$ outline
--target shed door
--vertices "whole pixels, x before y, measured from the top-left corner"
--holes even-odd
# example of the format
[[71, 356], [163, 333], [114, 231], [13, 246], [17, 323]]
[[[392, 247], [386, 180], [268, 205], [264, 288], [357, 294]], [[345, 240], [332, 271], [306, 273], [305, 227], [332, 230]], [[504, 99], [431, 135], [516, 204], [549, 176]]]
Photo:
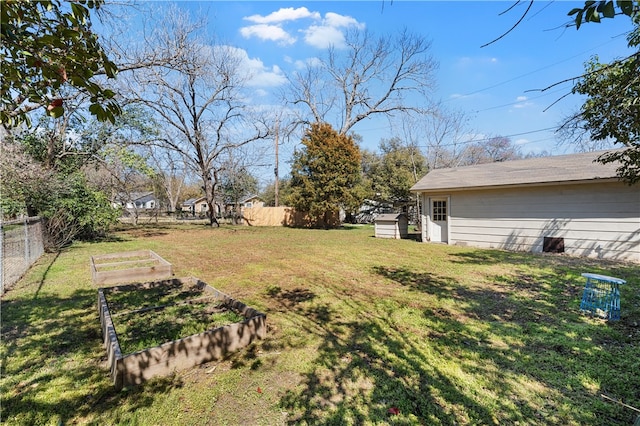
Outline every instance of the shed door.
[[448, 242], [448, 224], [447, 220], [448, 216], [447, 198], [443, 199], [432, 199], [431, 204], [431, 216], [432, 220], [431, 239], [432, 242]]

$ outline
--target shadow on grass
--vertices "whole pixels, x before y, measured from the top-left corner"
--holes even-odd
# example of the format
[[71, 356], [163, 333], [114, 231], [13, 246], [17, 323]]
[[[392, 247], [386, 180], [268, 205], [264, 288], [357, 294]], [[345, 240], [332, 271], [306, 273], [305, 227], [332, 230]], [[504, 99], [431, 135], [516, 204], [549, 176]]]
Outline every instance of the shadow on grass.
[[[608, 323], [585, 316], [578, 310], [583, 283], [578, 279], [582, 267], [597, 267], [596, 263], [522, 255], [499, 252], [455, 253], [453, 260], [471, 267], [510, 263], [507, 274], [495, 273], [490, 267], [473, 272], [479, 276], [463, 281], [402, 267], [375, 266], [371, 272], [408, 289], [409, 306], [386, 307], [382, 299], [372, 311], [370, 303], [358, 303], [363, 294], [335, 293], [336, 300], [329, 305], [313, 300], [293, 304], [284, 299], [279, 302], [296, 316], [300, 334], [312, 334], [321, 337], [316, 356], [298, 389], [286, 391], [279, 405], [289, 413], [288, 424], [352, 424], [375, 423], [417, 424], [632, 424], [635, 417], [633, 412], [603, 400], [601, 392], [639, 406], [636, 383], [640, 383], [638, 327], [624, 322]], [[628, 300], [628, 316], [639, 319], [640, 307], [639, 284], [634, 282]], [[606, 271], [637, 277], [640, 267], [612, 264]], [[345, 320], [342, 311], [345, 307], [359, 311], [357, 320]], [[415, 318], [405, 321], [394, 317], [406, 307]], [[601, 267], [594, 272], [605, 273]]]
[[55, 256], [51, 261], [45, 270], [43, 274], [42, 278], [39, 282], [37, 290], [35, 292], [34, 299], [37, 299], [40, 292], [46, 280], [47, 276], [53, 265], [59, 257], [61, 253], [60, 251], [57, 251]]
[[157, 229], [159, 227], [155, 226], [151, 228], [150, 227], [146, 227], [139, 229], [132, 229], [126, 232], [135, 238], [149, 238], [167, 235], [168, 231]]
[[93, 238], [82, 240], [91, 243], [113, 243], [129, 241], [127, 239], [122, 237], [122, 236], [115, 233], [116, 230], [114, 228], [113, 232], [110, 232], [104, 235], [98, 235]]
[[273, 286], [267, 289], [267, 294], [273, 298], [286, 310], [293, 308], [300, 303], [314, 299], [316, 295], [308, 289], [301, 288], [297, 288], [290, 290], [283, 291], [279, 286]]
[[[432, 367], [424, 353], [399, 325], [391, 323], [387, 317], [379, 312], [362, 312], [357, 321], [343, 321], [340, 313], [326, 305], [297, 305], [291, 307], [294, 313], [306, 318], [306, 322], [302, 321], [300, 333], [318, 334], [318, 330], [324, 330], [317, 357], [313, 363], [313, 369], [305, 375], [301, 390], [287, 392], [280, 401], [281, 407], [291, 413], [288, 424], [361, 424], [369, 422], [377, 423], [412, 424], [416, 422], [431, 424], [456, 424], [457, 418], [456, 413], [450, 411], [441, 404], [441, 398], [445, 396], [464, 409], [472, 419], [491, 419], [490, 411], [469, 397], [438, 369]], [[358, 302], [343, 295], [341, 302], [357, 309]]]
[[[634, 413], [604, 402], [600, 395], [612, 394], [636, 406], [640, 403], [636, 385], [640, 382], [639, 355], [640, 330], [637, 325], [640, 314], [640, 267], [636, 265], [560, 256], [535, 255], [488, 250], [454, 254], [451, 262], [474, 266], [510, 265], [507, 273], [491, 273], [491, 267], [482, 274], [486, 284], [475, 285], [471, 280], [461, 283], [434, 280], [432, 275], [399, 268], [376, 268], [377, 273], [420, 292], [453, 302], [454, 309], [425, 309], [424, 314], [435, 326], [430, 333], [436, 347], [449, 354], [472, 353], [471, 357], [486, 360], [486, 365], [493, 363], [499, 366], [506, 385], [509, 376], [525, 375], [543, 384], [557, 395], [554, 403], [542, 406], [513, 398], [517, 389], [504, 386], [502, 390], [506, 401], [511, 400], [525, 416], [517, 421], [532, 419], [547, 423], [610, 424], [632, 424]], [[610, 322], [591, 318], [579, 310], [584, 280], [579, 274], [586, 271], [623, 277], [628, 280], [628, 286], [622, 290], [623, 316], [621, 321]], [[477, 373], [487, 375], [482, 362], [475, 367]]]
[[2, 402], [3, 420], [15, 424], [47, 424], [52, 422], [61, 424], [91, 417], [100, 412], [113, 409], [123, 404], [132, 410], [150, 405], [157, 393], [182, 385], [173, 378], [152, 381], [147, 385], [125, 392], [117, 392], [110, 381], [96, 307], [96, 292], [91, 290], [77, 290], [68, 297], [62, 298], [51, 295], [41, 295], [35, 298], [7, 300], [1, 301], [2, 319]]
[[[509, 264], [515, 266], [515, 274], [490, 276], [492, 280], [518, 290], [526, 287], [549, 298], [558, 297], [550, 302], [563, 304], [562, 310], [578, 311], [586, 278], [581, 276], [582, 273], [595, 273], [624, 279], [628, 283], [620, 286], [622, 309], [622, 317], [620, 321], [602, 323], [607, 329], [624, 330], [630, 334], [640, 335], [637, 324], [640, 317], [640, 265], [592, 258], [580, 258], [547, 253], [537, 254], [513, 252], [497, 250], [478, 250], [471, 252], [453, 254], [451, 261], [458, 264], [485, 266], [500, 264]], [[533, 267], [546, 272], [533, 275], [527, 271]]]

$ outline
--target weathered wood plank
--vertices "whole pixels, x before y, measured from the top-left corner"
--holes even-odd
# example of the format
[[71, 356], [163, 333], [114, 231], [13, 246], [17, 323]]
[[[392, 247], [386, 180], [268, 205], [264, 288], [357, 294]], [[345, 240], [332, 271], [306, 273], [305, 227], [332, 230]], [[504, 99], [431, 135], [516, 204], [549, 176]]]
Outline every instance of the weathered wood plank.
[[[139, 250], [137, 251], [123, 252], [92, 256], [90, 264], [93, 282], [97, 285], [107, 285], [120, 283], [146, 281], [160, 280], [168, 278], [173, 275], [172, 265], [154, 252], [150, 250]], [[145, 261], [153, 261], [155, 265], [131, 268], [125, 266], [142, 262]], [[129, 259], [132, 258], [140, 258], [136, 260], [126, 260], [104, 263], [99, 263], [106, 260]], [[100, 270], [101, 268], [121, 266], [125, 268], [103, 271]]]
[[[213, 329], [131, 354], [122, 354], [103, 288], [98, 290], [98, 307], [105, 348], [107, 352], [107, 361], [114, 386], [119, 389], [125, 386], [132, 386], [156, 376], [171, 374], [172, 372], [188, 368], [207, 362], [224, 358], [228, 354], [247, 346], [255, 340], [266, 337], [266, 315], [223, 293], [194, 277], [164, 281], [173, 284], [177, 281], [190, 285], [197, 285], [204, 293], [210, 295], [205, 297], [222, 303], [246, 317], [244, 321]], [[157, 283], [148, 282], [117, 287], [118, 291], [133, 291], [154, 286]]]

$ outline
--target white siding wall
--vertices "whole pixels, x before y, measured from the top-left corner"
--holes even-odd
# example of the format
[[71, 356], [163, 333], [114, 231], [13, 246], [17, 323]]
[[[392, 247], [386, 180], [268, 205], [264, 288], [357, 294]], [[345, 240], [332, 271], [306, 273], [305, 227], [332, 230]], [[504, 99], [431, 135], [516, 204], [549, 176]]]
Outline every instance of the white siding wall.
[[386, 238], [399, 239], [401, 238], [399, 229], [397, 221], [380, 221], [380, 220], [374, 223], [375, 235], [376, 238]]
[[542, 252], [544, 237], [564, 237], [565, 252], [572, 255], [640, 262], [640, 185], [630, 186], [617, 182], [610, 183], [565, 185], [550, 187], [536, 187], [456, 192], [451, 193], [449, 230], [450, 244], [465, 243], [472, 246], [536, 252]]

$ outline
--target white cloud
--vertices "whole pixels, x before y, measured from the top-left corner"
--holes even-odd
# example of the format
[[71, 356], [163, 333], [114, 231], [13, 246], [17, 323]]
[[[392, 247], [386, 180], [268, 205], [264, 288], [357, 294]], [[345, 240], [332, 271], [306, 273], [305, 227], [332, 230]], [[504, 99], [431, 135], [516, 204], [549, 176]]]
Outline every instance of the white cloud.
[[309, 18], [311, 21], [310, 26], [297, 30], [304, 34], [304, 40], [308, 45], [319, 48], [325, 48], [332, 46], [339, 48], [345, 47], [345, 38], [344, 31], [348, 29], [356, 29], [361, 30], [365, 28], [365, 24], [358, 21], [351, 16], [328, 12], [323, 16], [318, 12], [309, 10], [305, 7], [298, 8], [282, 8], [266, 16], [258, 15], [253, 15], [242, 18], [255, 24], [240, 28], [241, 35], [246, 38], [255, 37], [264, 40], [274, 41], [286, 45], [294, 44], [296, 39], [283, 25], [288, 22]]
[[480, 56], [474, 57], [467, 56], [463, 56], [456, 59], [455, 65], [459, 68], [469, 68], [481, 66], [488, 66], [496, 64], [500, 61], [497, 58], [493, 57]]
[[358, 29], [364, 29], [365, 25], [362, 23], [360, 23], [355, 19], [350, 16], [346, 16], [337, 14], [332, 12], [325, 13], [324, 25], [331, 27], [342, 28], [354, 27]]
[[338, 28], [327, 26], [311, 26], [306, 30], [304, 31], [306, 43], [314, 47], [321, 48], [327, 48], [331, 46], [338, 48], [345, 47], [345, 37], [343, 32]]
[[[249, 86], [270, 87], [276, 87], [286, 83], [287, 80], [281, 69], [277, 66], [273, 66], [271, 69], [263, 67], [262, 62], [254, 58], [253, 62], [256, 62], [256, 66], [254, 70], [253, 76], [248, 83]], [[259, 63], [260, 68], [257, 67]]]
[[312, 68], [320, 66], [323, 62], [317, 57], [311, 57], [303, 61], [299, 60], [295, 62], [296, 69], [300, 69], [308, 67]]
[[276, 65], [270, 68], [264, 65], [264, 64], [260, 59], [254, 58], [250, 58], [245, 50], [243, 49], [232, 47], [226, 47], [229, 49], [234, 51], [241, 63], [240, 67], [248, 76], [247, 86], [252, 87], [274, 87], [282, 85], [287, 81], [286, 77], [280, 68]]
[[332, 46], [339, 48], [345, 47], [345, 38], [343, 29], [355, 28], [361, 30], [365, 28], [365, 24], [359, 22], [355, 19], [349, 16], [341, 15], [332, 12], [328, 12], [320, 25], [313, 25], [303, 31], [305, 35], [305, 40], [307, 44], [319, 48], [326, 48]]
[[524, 96], [519, 96], [516, 98], [516, 102], [517, 102], [514, 106], [514, 108], [524, 108], [529, 107], [534, 105], [532, 102], [528, 101], [528, 97]]
[[308, 18], [318, 20], [322, 17], [318, 12], [310, 12], [306, 7], [296, 8], [282, 8], [277, 11], [265, 16], [257, 15], [253, 15], [242, 18], [256, 24], [240, 28], [241, 35], [246, 38], [256, 37], [262, 40], [274, 41], [284, 45], [292, 45], [297, 39], [280, 26], [285, 22]]
[[280, 23], [288, 21], [292, 21], [305, 18], [320, 19], [320, 14], [317, 12], [311, 12], [305, 7], [301, 7], [296, 9], [292, 8], [282, 8], [266, 16], [256, 15], [245, 17], [243, 19], [259, 24], [267, 24]]
[[517, 146], [520, 146], [525, 145], [531, 142], [529, 140], [525, 138], [520, 138], [522, 139], [518, 139], [513, 143]]
[[280, 27], [273, 25], [260, 24], [240, 28], [240, 31], [243, 37], [246, 38], [256, 37], [263, 40], [267, 40], [279, 42], [279, 43], [289, 45], [295, 43], [296, 39]]

